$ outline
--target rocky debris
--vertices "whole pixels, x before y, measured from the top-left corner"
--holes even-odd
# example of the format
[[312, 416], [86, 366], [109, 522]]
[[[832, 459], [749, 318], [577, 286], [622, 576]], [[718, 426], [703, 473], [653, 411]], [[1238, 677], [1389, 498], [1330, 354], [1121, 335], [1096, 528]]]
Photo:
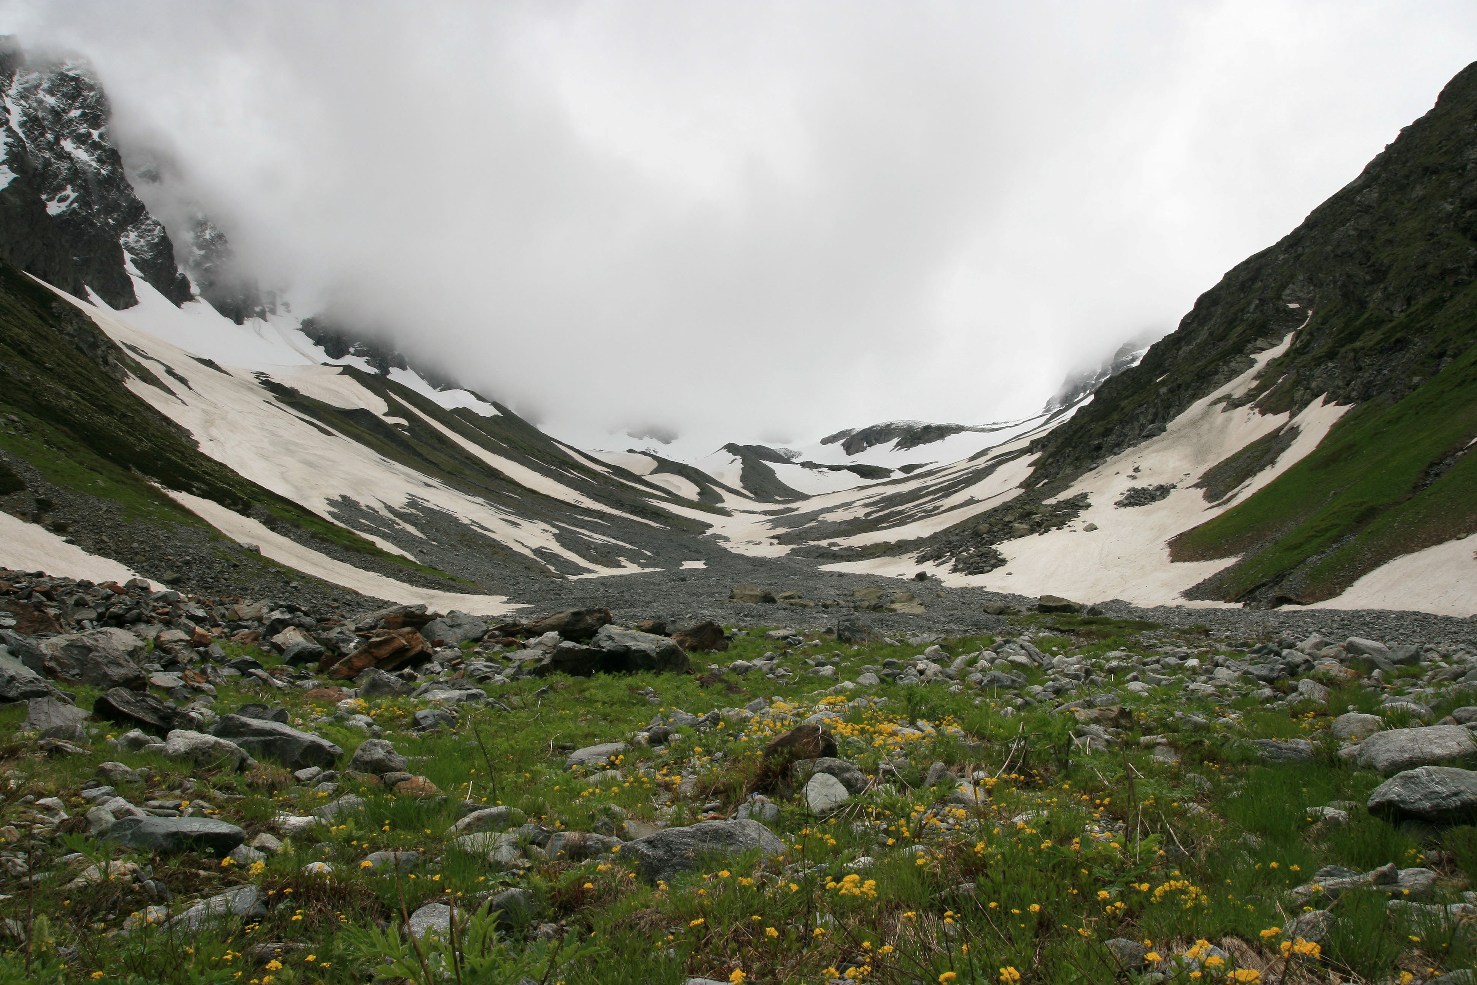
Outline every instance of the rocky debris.
[[109, 836], [132, 848], [152, 853], [173, 854], [184, 852], [211, 853], [223, 858], [246, 840], [245, 832], [239, 827], [224, 821], [200, 817], [144, 817], [132, 816], [116, 821], [109, 830]]
[[270, 760], [295, 770], [310, 767], [331, 768], [342, 754], [342, 748], [321, 737], [281, 723], [231, 714], [223, 717], [213, 730], [214, 736], [229, 739], [255, 757]]
[[1364, 873], [1337, 866], [1328, 866], [1317, 871], [1311, 881], [1291, 890], [1291, 898], [1301, 906], [1318, 899], [1332, 902], [1351, 889], [1373, 889], [1404, 898], [1423, 898], [1436, 886], [1437, 874], [1431, 869], [1420, 867], [1402, 869], [1392, 863]]
[[708, 821], [685, 827], [671, 828], [625, 844], [621, 853], [637, 859], [637, 873], [648, 882], [668, 881], [680, 873], [756, 850], [764, 858], [782, 854], [785, 850], [785, 844], [761, 823], [751, 819], [728, 821]]
[[1435, 725], [1375, 732], [1354, 746], [1340, 752], [1361, 767], [1389, 774], [1422, 766], [1448, 764], [1468, 761], [1477, 758], [1477, 740], [1470, 731], [1460, 725]]
[[1453, 767], [1423, 766], [1399, 773], [1376, 788], [1369, 796], [1367, 806], [1371, 813], [1396, 821], [1410, 819], [1443, 824], [1470, 824], [1477, 820], [1477, 772]]
[[715, 622], [706, 621], [673, 634], [672, 639], [681, 649], [689, 653], [696, 652], [717, 652], [726, 651], [729, 647], [729, 642], [723, 628]]
[[1166, 499], [1177, 486], [1173, 484], [1153, 484], [1155, 485], [1129, 487], [1114, 504], [1115, 508], [1132, 508], [1146, 506]]

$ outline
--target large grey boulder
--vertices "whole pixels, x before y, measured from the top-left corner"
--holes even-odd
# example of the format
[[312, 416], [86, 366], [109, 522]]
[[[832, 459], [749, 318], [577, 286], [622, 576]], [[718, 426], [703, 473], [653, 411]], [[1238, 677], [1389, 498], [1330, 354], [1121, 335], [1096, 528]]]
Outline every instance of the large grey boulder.
[[761, 823], [750, 819], [728, 821], [708, 821], [685, 827], [671, 828], [625, 844], [621, 854], [636, 858], [638, 874], [647, 881], [669, 880], [682, 872], [695, 869], [707, 862], [735, 856], [757, 850], [766, 858], [781, 854], [785, 851], [785, 844]]
[[10, 703], [45, 697], [53, 691], [42, 675], [28, 667], [20, 660], [15, 657], [4, 647], [0, 647], [0, 702]]
[[148, 682], [147, 675], [133, 658], [144, 650], [144, 642], [132, 634], [119, 630], [94, 630], [90, 632], [67, 634], [38, 641], [36, 645], [42, 654], [44, 669], [49, 676], [65, 681], [103, 688], [123, 687], [133, 690], [145, 690]]
[[84, 724], [89, 716], [87, 711], [52, 697], [31, 698], [27, 704], [27, 717], [22, 727], [26, 731], [35, 732], [44, 738], [79, 740], [84, 737]]
[[820, 815], [829, 814], [844, 805], [851, 797], [845, 785], [833, 775], [826, 773], [815, 773], [804, 787], [804, 794], [807, 805], [813, 814]]
[[620, 671], [687, 672], [691, 669], [689, 657], [678, 644], [669, 638], [605, 624], [592, 638], [591, 645], [611, 656], [604, 669]]
[[168, 733], [162, 752], [167, 758], [187, 762], [202, 767], [217, 767], [239, 770], [252, 765], [252, 757], [241, 747], [230, 740], [192, 730], [174, 730]]
[[1343, 741], [1352, 740], [1362, 740], [1384, 729], [1383, 719], [1375, 715], [1356, 712], [1349, 712], [1336, 717], [1329, 727], [1333, 736]]
[[1371, 793], [1366, 806], [1372, 814], [1394, 820], [1413, 819], [1437, 823], [1472, 823], [1477, 820], [1477, 772], [1452, 767], [1424, 766], [1402, 772], [1384, 782]]
[[1355, 761], [1358, 766], [1388, 774], [1423, 766], [1449, 764], [1477, 758], [1477, 739], [1464, 727], [1457, 725], [1435, 725], [1420, 727], [1388, 730], [1373, 734], [1355, 746], [1340, 753]]
[[832, 757], [821, 757], [814, 759], [797, 761], [792, 768], [795, 778], [803, 781], [815, 774], [827, 774], [838, 780], [850, 795], [860, 795], [871, 785], [869, 779], [859, 766], [848, 761]]
[[488, 631], [489, 625], [486, 621], [456, 610], [452, 611], [429, 622], [421, 630], [422, 637], [435, 644], [446, 644], [453, 645], [480, 640]]
[[209, 852], [223, 857], [245, 841], [245, 832], [240, 827], [220, 820], [197, 817], [135, 817], [122, 818], [114, 823], [109, 831], [109, 836], [134, 849], [163, 854], [175, 854], [188, 851]]
[[364, 741], [356, 750], [348, 764], [349, 770], [372, 774], [376, 776], [405, 771], [409, 761], [397, 752], [388, 740], [371, 738]]
[[326, 739], [281, 723], [232, 714], [222, 718], [213, 731], [216, 736], [230, 739], [255, 757], [274, 761], [295, 770], [311, 766], [331, 768], [344, 752], [340, 747]]
[[325, 647], [299, 627], [290, 626], [271, 638], [271, 645], [283, 656], [283, 661], [289, 665], [297, 666], [320, 663], [328, 651]]

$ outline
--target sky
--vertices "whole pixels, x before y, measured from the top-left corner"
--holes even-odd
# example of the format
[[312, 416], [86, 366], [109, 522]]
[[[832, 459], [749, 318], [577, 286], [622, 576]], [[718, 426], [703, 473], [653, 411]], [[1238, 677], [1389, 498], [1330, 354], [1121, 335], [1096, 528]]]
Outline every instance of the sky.
[[834, 431], [898, 418], [979, 424], [1033, 413], [1071, 370], [1104, 357], [1130, 336], [1167, 333], [1225, 270], [1286, 234], [1433, 103], [1442, 85], [1477, 53], [1477, 5], [1467, 0], [1146, 0], [1069, 3], [673, 0], [669, 2], [293, 0], [0, 0], [0, 27], [29, 45], [72, 49], [91, 61], [114, 103], [117, 139], [162, 148], [262, 282], [282, 286], [300, 316], [328, 309], [395, 340], [560, 436], [593, 447], [630, 447], [623, 428], [674, 428], [690, 449], [736, 440], [802, 444]]

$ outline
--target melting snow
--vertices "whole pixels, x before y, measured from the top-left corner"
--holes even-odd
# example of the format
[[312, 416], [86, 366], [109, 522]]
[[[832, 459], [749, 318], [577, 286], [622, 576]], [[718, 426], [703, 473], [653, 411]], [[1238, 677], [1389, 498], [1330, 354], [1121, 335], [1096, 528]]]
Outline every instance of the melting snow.
[[92, 554], [38, 525], [21, 520], [7, 513], [0, 512], [0, 565], [19, 571], [42, 571], [55, 576], [91, 580], [96, 582], [109, 581], [123, 582], [138, 576], [125, 566], [113, 560]]

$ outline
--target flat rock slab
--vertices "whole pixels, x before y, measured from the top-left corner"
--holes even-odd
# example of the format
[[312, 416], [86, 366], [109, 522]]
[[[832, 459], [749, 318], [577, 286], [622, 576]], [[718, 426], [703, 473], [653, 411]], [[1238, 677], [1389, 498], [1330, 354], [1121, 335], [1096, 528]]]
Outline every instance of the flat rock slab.
[[1351, 756], [1358, 766], [1387, 774], [1391, 774], [1423, 766], [1445, 765], [1477, 758], [1477, 741], [1467, 729], [1458, 725], [1435, 725], [1430, 726], [1382, 731], [1369, 736], [1352, 749]]
[[331, 768], [344, 752], [340, 747], [324, 738], [277, 722], [227, 714], [217, 725], [213, 731], [216, 736], [229, 739], [255, 757], [280, 763], [294, 770], [312, 766]]
[[580, 749], [571, 754], [566, 761], [566, 767], [571, 768], [605, 765], [613, 757], [628, 751], [629, 747], [625, 742], [615, 742], [594, 745]]
[[135, 849], [163, 854], [174, 854], [190, 851], [210, 853], [224, 857], [245, 841], [245, 832], [240, 827], [220, 820], [196, 817], [125, 817], [114, 824], [109, 832], [110, 836]]
[[1399, 773], [1376, 788], [1369, 797], [1367, 807], [1372, 814], [1394, 820], [1414, 819], [1437, 823], [1471, 823], [1477, 819], [1477, 771], [1437, 766], [1425, 766]]
[[119, 687], [108, 690], [94, 702], [94, 714], [101, 719], [161, 736], [189, 724], [187, 716], [172, 704], [146, 693]]
[[781, 854], [785, 851], [785, 844], [764, 825], [751, 819], [729, 821], [710, 821], [684, 827], [674, 828], [625, 844], [621, 854], [636, 857], [638, 874], [647, 881], [669, 880], [682, 872], [693, 870], [708, 862], [735, 856], [756, 850], [766, 858]]

